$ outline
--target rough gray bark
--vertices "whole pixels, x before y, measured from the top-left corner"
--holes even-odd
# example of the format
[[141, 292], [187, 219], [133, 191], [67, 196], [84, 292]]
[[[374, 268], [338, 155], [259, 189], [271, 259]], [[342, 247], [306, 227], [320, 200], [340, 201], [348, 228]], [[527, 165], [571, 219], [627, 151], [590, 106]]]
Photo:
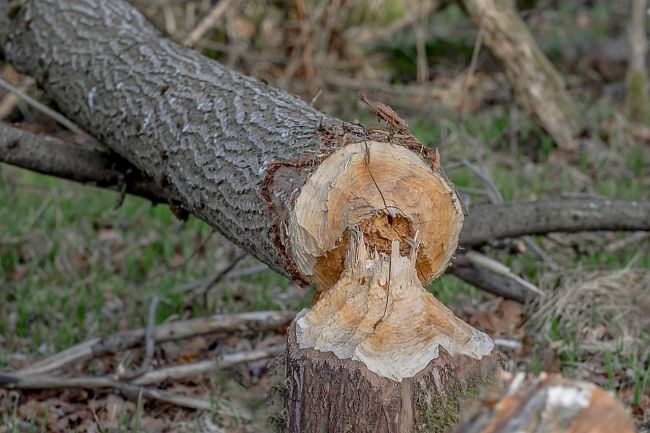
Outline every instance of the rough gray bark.
[[[232, 71], [198, 53], [165, 38], [132, 6], [122, 0], [35, 0], [23, 2], [0, 1], [0, 40], [5, 58], [20, 70], [33, 76], [52, 96], [63, 113], [158, 182], [168, 184], [173, 194], [183, 197], [182, 206], [217, 228], [228, 237], [278, 271], [287, 274], [287, 266], [277, 246], [278, 217], [269, 211], [269, 201], [284, 201], [300, 184], [300, 175], [290, 171], [292, 164], [325, 154], [323, 136], [337, 137], [344, 123], [325, 116], [298, 98]], [[266, 201], [262, 196], [263, 182], [274, 183], [273, 171], [283, 172], [285, 184], [272, 187]], [[334, 147], [336, 139], [326, 143]]]

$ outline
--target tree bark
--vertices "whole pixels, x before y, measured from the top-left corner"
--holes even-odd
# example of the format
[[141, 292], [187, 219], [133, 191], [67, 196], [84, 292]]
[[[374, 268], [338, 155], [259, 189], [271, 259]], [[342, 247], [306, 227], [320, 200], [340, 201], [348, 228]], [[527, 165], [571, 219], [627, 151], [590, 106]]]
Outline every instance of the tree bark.
[[648, 91], [647, 52], [646, 22], [648, 18], [647, 13], [647, 0], [632, 0], [630, 12], [631, 16], [629, 30], [630, 54], [628, 65], [627, 83], [626, 94], [628, 114], [631, 120], [639, 122], [646, 121], [648, 113]]
[[461, 234], [460, 244], [467, 248], [476, 248], [492, 240], [528, 235], [543, 234], [554, 232], [572, 232], [602, 230], [621, 231], [648, 230], [650, 226], [650, 201], [632, 201], [612, 199], [586, 199], [547, 200], [519, 203], [510, 203], [499, 205], [479, 205], [472, 208]]
[[287, 391], [287, 409], [286, 418], [277, 420], [280, 429], [292, 433], [353, 432], [420, 432], [435, 433], [447, 431], [449, 427], [460, 420], [460, 406], [476, 396], [484, 383], [489, 381], [498, 367], [497, 355], [493, 354], [487, 359], [477, 360], [467, 356], [452, 357], [444, 351], [415, 376], [398, 382], [374, 374], [360, 361], [340, 358], [330, 352], [322, 352], [311, 348], [301, 349], [296, 341], [296, 328], [295, 323], [289, 329], [286, 365]]
[[560, 148], [568, 150], [577, 150], [576, 138], [581, 131], [581, 120], [576, 105], [566, 90], [563, 79], [535, 42], [526, 25], [517, 13], [513, 0], [461, 0], [473, 22], [483, 30], [484, 42], [493, 54], [502, 62], [506, 73], [515, 90], [515, 95], [519, 103], [537, 118], [542, 127], [548, 132]]
[[[276, 270], [286, 274], [291, 265], [287, 261], [286, 246], [279, 243], [280, 214], [268, 211], [270, 204], [280, 208], [308, 174], [308, 167], [329, 150], [343, 145], [344, 123], [321, 114], [300, 99], [232, 71], [198, 53], [166, 39], [133, 7], [122, 1], [82, 0], [43, 0], [20, 3], [1, 0], [0, 5], [0, 38], [6, 59], [19, 69], [33, 76], [52, 96], [63, 113], [152, 178], [182, 198], [182, 207], [203, 219]], [[267, 187], [266, 199], [261, 188], [265, 183]]]
[[155, 203], [163, 202], [170, 203], [179, 201], [171, 191], [143, 174], [140, 170], [127, 161], [113, 153], [99, 151], [89, 147], [76, 145], [66, 141], [61, 141], [60, 137], [50, 137], [29, 132], [0, 122], [0, 161], [26, 169], [94, 186], [111, 189], [144, 197]]
[[[51, 94], [61, 111], [159, 184], [167, 186], [173, 196], [179, 197], [181, 206], [220, 230], [224, 235], [280, 273], [321, 286], [332, 285], [341, 269], [330, 272], [334, 261], [342, 262], [340, 239], [348, 226], [391, 210], [401, 199], [396, 193], [386, 202], [381, 189], [422, 176], [430, 180], [419, 182], [425, 190], [432, 181], [440, 185], [444, 176], [432, 169], [433, 155], [408, 133], [391, 134], [388, 130], [368, 130], [324, 115], [296, 97], [229, 70], [218, 63], [162, 37], [140, 13], [123, 1], [77, 0], [45, 0], [21, 2], [1, 1], [0, 6], [0, 37], [5, 58], [22, 71], [30, 74]], [[340, 210], [327, 207], [322, 215], [295, 214], [301, 188], [320, 164], [335, 152], [350, 160], [363, 178], [364, 191], [355, 199], [339, 197]], [[447, 238], [427, 239], [432, 230], [415, 227], [426, 219], [419, 202], [410, 208], [408, 232], [420, 229], [423, 257], [419, 269], [424, 282], [441, 273], [443, 258], [427, 259], [425, 253]], [[313, 230], [322, 230], [337, 211], [353, 215], [334, 230], [327, 228], [327, 239], [313, 243]], [[387, 178], [382, 172], [386, 165], [394, 168]], [[350, 170], [343, 170], [348, 179], [356, 178]], [[305, 199], [302, 206], [320, 205]], [[369, 174], [374, 169], [379, 185]], [[366, 168], [364, 152], [369, 162]]]

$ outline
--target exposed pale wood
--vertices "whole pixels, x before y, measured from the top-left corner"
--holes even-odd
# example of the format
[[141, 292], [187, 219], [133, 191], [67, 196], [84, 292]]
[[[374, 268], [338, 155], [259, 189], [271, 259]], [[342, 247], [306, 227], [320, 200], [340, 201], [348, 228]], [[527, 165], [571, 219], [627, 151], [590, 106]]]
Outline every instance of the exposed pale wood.
[[[592, 383], [565, 379], [558, 376], [548, 376], [544, 374], [538, 378], [524, 379], [524, 374], [520, 373], [506, 383], [498, 382], [491, 391], [484, 394], [471, 410], [466, 411], [465, 420], [454, 432], [459, 433], [544, 433], [548, 432], [561, 433], [632, 433], [636, 431], [632, 419], [623, 407], [611, 395]], [[500, 376], [511, 377], [508, 373], [502, 372]]]
[[[170, 190], [179, 200], [174, 207], [194, 214], [216, 228], [231, 240], [278, 272], [298, 280], [309, 280], [293, 262], [290, 246], [297, 244], [285, 233], [296, 199], [304, 182], [328, 155], [348, 145], [366, 141], [390, 142], [392, 146], [406, 148], [426, 164], [430, 154], [409, 134], [393, 134], [365, 129], [322, 114], [298, 98], [232, 71], [196, 52], [162, 37], [138, 11], [123, 0], [30, 0], [12, 5], [9, 0], [0, 0], [0, 39], [5, 57], [18, 69], [33, 76], [53, 98], [63, 113], [145, 174]], [[422, 267], [424, 279], [430, 277]]]
[[291, 217], [288, 230], [293, 258], [301, 274], [322, 290], [330, 287], [337, 281], [342, 270], [350, 227], [359, 224], [366, 235], [366, 241], [379, 250], [390, 254], [392, 240], [399, 239], [401, 252], [410, 250], [409, 243], [417, 231], [420, 244], [417, 260], [417, 270], [421, 281], [425, 283], [442, 274], [456, 248], [458, 236], [462, 227], [463, 216], [460, 200], [441, 172], [434, 169], [413, 152], [399, 146], [373, 141], [365, 141], [350, 145], [334, 153], [324, 160], [304, 185], [295, 203], [295, 211]]
[[314, 433], [324, 431], [421, 432], [443, 432], [459, 418], [459, 403], [481, 386], [498, 362], [492, 339], [462, 321], [424, 289], [416, 271], [417, 251], [417, 236], [410, 242], [406, 256], [401, 255], [399, 239], [392, 240], [390, 253], [369, 249], [360, 226], [350, 231], [344, 269], [337, 283], [322, 295], [312, 309], [301, 312], [289, 331], [286, 377], [290, 384], [287, 393], [287, 413], [286, 426], [289, 432]]
[[406, 378], [414, 376], [432, 360], [438, 358], [442, 349], [452, 356], [465, 355], [479, 360], [491, 353], [494, 347], [492, 340], [486, 335], [476, 330], [459, 319], [439, 301], [424, 289], [416, 273], [416, 249], [412, 248], [406, 257], [400, 255], [399, 240], [392, 241], [392, 252], [388, 254], [375, 251], [369, 251], [361, 231], [356, 229], [351, 236], [350, 248], [347, 253], [345, 269], [334, 287], [322, 295], [314, 307], [296, 320], [297, 341], [300, 348], [313, 348], [320, 351], [333, 353], [340, 359], [361, 360], [369, 370], [379, 375], [399, 382]]

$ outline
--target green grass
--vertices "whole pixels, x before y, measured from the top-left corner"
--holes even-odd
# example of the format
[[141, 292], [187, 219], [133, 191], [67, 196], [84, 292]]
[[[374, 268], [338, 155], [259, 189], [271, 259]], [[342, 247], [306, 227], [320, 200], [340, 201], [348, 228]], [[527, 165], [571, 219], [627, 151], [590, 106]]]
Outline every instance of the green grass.
[[[166, 206], [154, 206], [142, 199], [127, 196], [120, 209], [113, 210], [119, 198], [117, 194], [3, 166], [0, 170], [0, 264], [0, 333], [6, 341], [0, 347], [0, 365], [6, 364], [7, 354], [15, 351], [45, 354], [58, 351], [91, 336], [144, 325], [146, 307], [154, 293], [162, 299], [156, 314], [158, 322], [190, 314], [203, 315], [213, 312], [215, 304], [228, 311], [281, 308], [274, 300], [274, 292], [286, 292], [287, 280], [270, 271], [237, 282], [225, 281], [214, 292], [223, 295], [223, 302], [215, 302], [207, 309], [200, 303], [189, 303], [186, 294], [175, 292], [178, 286], [216, 273], [229, 262], [234, 247], [204, 223], [192, 217], [185, 223], [178, 221]], [[233, 301], [233, 294], [244, 285], [251, 286], [251, 299], [245, 303]], [[241, 266], [246, 267], [255, 262], [248, 258]], [[203, 251], [198, 249], [208, 240]]]

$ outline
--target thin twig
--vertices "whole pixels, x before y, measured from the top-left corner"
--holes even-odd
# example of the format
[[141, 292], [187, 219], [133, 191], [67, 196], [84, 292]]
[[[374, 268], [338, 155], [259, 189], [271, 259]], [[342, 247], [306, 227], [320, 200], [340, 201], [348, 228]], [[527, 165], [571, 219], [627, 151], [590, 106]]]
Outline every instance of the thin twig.
[[[129, 398], [136, 399], [140, 396], [150, 399], [157, 400], [177, 406], [198, 410], [208, 411], [216, 410], [210, 401], [183, 396], [160, 389], [140, 386], [123, 382], [107, 377], [61, 377], [50, 375], [28, 375], [12, 373], [0, 373], [0, 388], [21, 390], [30, 389], [68, 389], [72, 388], [93, 390], [107, 388], [118, 390]], [[233, 413], [231, 411], [227, 411], [228, 416]]]
[[406, 14], [388, 26], [383, 26], [378, 28], [368, 29], [365, 25], [360, 29], [356, 28], [347, 32], [346, 36], [354, 45], [358, 46], [387, 38], [404, 29], [412, 26], [414, 21], [426, 18], [446, 3], [434, 0], [423, 2], [423, 8], [420, 10], [418, 15]]
[[218, 21], [225, 12], [228, 7], [230, 6], [231, 0], [220, 0], [199, 23], [189, 35], [183, 40], [183, 44], [187, 46], [192, 46], [205, 35], [208, 31], [212, 30]]
[[478, 57], [481, 48], [483, 36], [483, 29], [484, 28], [480, 27], [476, 38], [470, 63], [463, 85], [463, 90], [461, 96], [459, 107], [459, 115], [462, 120], [464, 117], [464, 104], [465, 98], [469, 90], [469, 86], [472, 78], [473, 78], [477, 65], [478, 61]]
[[[8, 92], [5, 96], [0, 103], [0, 120], [2, 120], [9, 116], [12, 112], [20, 98], [15, 92]], [[33, 78], [27, 77], [22, 81], [18, 90], [24, 93], [34, 82]]]
[[[267, 264], [261, 263], [236, 271], [234, 270], [226, 274], [223, 278], [225, 280], [236, 280], [240, 278], [258, 274], [270, 269]], [[200, 287], [203, 287], [215, 278], [215, 275], [180, 285], [172, 289], [172, 293], [180, 293], [196, 289]]]
[[605, 246], [605, 251], [610, 252], [617, 252], [626, 248], [632, 244], [642, 241], [650, 237], [650, 232], [637, 232], [629, 235], [622, 239], [620, 239]]
[[211, 289], [220, 282], [221, 282], [228, 273], [233, 270], [238, 263], [245, 258], [248, 254], [244, 252], [241, 252], [223, 269], [217, 274], [200, 289], [195, 295], [201, 295], [203, 300], [203, 305], [207, 307], [208, 303], [208, 294]]
[[145, 333], [145, 354], [139, 368], [132, 372], [124, 374], [121, 378], [129, 380], [143, 375], [148, 370], [155, 353], [155, 335], [154, 337], [155, 327], [156, 311], [159, 300], [158, 296], [154, 295], [151, 300], [149, 307], [147, 325]]
[[131, 382], [137, 385], [146, 385], [161, 382], [168, 379], [178, 380], [196, 376], [203, 374], [217, 371], [240, 364], [272, 358], [284, 351], [285, 346], [273, 346], [263, 349], [258, 349], [249, 351], [225, 354], [216, 359], [173, 366], [151, 371], [146, 373]]
[[35, 109], [56, 121], [71, 131], [91, 138], [95, 141], [89, 134], [84, 131], [71, 121], [59, 113], [51, 109], [40, 102], [34, 99], [22, 91], [6, 81], [0, 78], [0, 86], [6, 90], [15, 94]]
[[[188, 338], [200, 335], [238, 332], [254, 330], [260, 331], [274, 329], [288, 325], [295, 316], [294, 312], [261, 311], [256, 312], [222, 315], [218, 315], [163, 324], [155, 327], [154, 338], [156, 343]], [[63, 351], [19, 371], [20, 374], [33, 374], [48, 373], [71, 364], [125, 350], [142, 345], [147, 330], [137, 329], [106, 336], [102, 338], [93, 338]]]

